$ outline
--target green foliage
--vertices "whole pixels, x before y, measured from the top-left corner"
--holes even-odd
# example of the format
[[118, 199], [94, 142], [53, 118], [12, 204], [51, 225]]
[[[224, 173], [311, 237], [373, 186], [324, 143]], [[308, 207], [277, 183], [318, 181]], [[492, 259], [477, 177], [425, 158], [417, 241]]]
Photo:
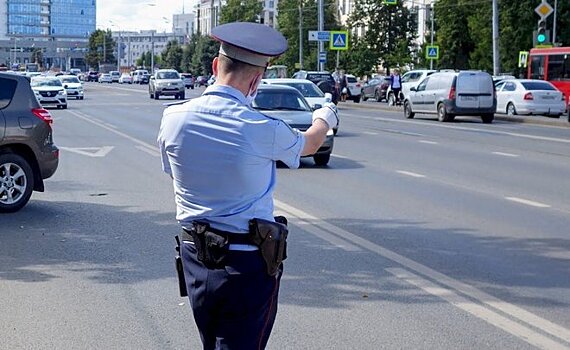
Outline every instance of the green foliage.
[[368, 56], [373, 65], [366, 69], [366, 73], [374, 71], [376, 66], [381, 65], [389, 72], [391, 67], [402, 66], [412, 62], [412, 53], [416, 50], [412, 43], [415, 38], [415, 33], [417, 28], [417, 24], [414, 17], [402, 1], [395, 5], [387, 5], [378, 0], [356, 0], [354, 7], [349, 19], [350, 27], [354, 32], [357, 28], [364, 29], [364, 34], [361, 39], [363, 42], [360, 47], [362, 56]]
[[220, 19], [220, 24], [235, 22], [259, 22], [261, 13], [263, 8], [262, 2], [255, 0], [228, 0], [225, 6], [221, 8]]
[[[459, 0], [440, 0], [435, 3], [435, 20], [437, 39], [437, 43], [440, 48], [440, 59], [435, 62], [438, 68], [469, 69], [469, 57], [475, 46], [469, 32], [468, 7], [464, 6], [460, 6], [463, 1]], [[478, 6], [486, 6], [483, 4], [478, 4]], [[491, 6], [490, 1], [488, 6]]]
[[195, 42], [195, 50], [193, 51], [191, 63], [190, 65], [192, 73], [197, 76], [202, 75], [208, 76], [212, 74], [212, 63], [213, 59], [217, 56], [219, 48], [219, 43], [208, 36], [197, 35]]
[[162, 61], [161, 68], [170, 69], [174, 69], [180, 72], [181, 71], [181, 67], [183, 54], [183, 50], [176, 40], [173, 40], [168, 42], [164, 50], [161, 55]]
[[112, 37], [112, 32], [109, 30], [105, 31], [98, 29], [92, 33], [89, 39], [89, 46], [88, 51], [85, 57], [87, 64], [92, 67], [96, 67], [100, 64], [109, 63], [115, 63], [116, 59], [113, 53], [116, 44], [114, 39]]

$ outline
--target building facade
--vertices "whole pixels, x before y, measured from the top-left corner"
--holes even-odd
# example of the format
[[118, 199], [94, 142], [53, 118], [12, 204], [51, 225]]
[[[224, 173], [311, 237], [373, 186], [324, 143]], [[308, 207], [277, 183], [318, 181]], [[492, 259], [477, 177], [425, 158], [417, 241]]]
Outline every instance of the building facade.
[[[174, 40], [181, 44], [185, 42], [187, 38], [185, 34], [166, 33], [161, 33], [154, 30], [143, 30], [139, 32], [131, 32], [133, 31], [121, 32], [113, 31], [112, 36], [120, 48], [120, 64], [121, 68], [131, 68], [136, 66], [137, 59], [141, 57], [143, 53], [154, 52], [154, 55], [160, 55], [165, 49], [168, 42]], [[145, 62], [145, 66], [150, 66], [150, 62]]]
[[81, 66], [84, 53], [87, 47], [89, 37], [96, 27], [96, 0], [0, 0], [0, 64], [12, 65], [31, 62], [33, 52], [41, 50], [43, 59], [42, 66], [49, 68], [69, 69], [73, 66]]
[[[219, 25], [219, 21], [221, 8], [226, 5], [226, 0], [201, 0], [196, 7], [196, 23], [195, 27], [197, 32], [199, 32], [203, 35], [209, 35], [212, 28]], [[259, 23], [265, 24], [275, 28], [277, 25], [277, 14], [278, 0], [259, 0], [262, 4], [262, 11], [259, 17]]]
[[185, 36], [189, 39], [195, 32], [195, 15], [192, 13], [185, 13], [181, 14], [174, 14], [173, 17], [172, 23], [173, 25], [172, 30], [172, 34]]

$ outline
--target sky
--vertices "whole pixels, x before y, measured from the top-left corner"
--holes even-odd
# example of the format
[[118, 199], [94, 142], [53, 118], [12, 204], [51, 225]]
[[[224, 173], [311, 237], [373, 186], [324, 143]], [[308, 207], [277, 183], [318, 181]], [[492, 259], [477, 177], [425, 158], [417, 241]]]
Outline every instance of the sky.
[[[176, 13], [182, 13], [183, 2], [186, 13], [192, 12], [194, 0], [97, 0], [97, 28], [104, 29], [110, 29], [113, 31], [135, 31], [151, 29], [155, 29], [160, 32], [172, 32], [172, 15]], [[151, 7], [149, 4], [155, 4]]]

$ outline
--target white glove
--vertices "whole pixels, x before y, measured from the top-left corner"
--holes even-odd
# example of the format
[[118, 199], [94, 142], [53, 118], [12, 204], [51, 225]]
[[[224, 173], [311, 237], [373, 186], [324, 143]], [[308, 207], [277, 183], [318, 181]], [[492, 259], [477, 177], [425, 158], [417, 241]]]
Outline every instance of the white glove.
[[313, 123], [316, 119], [320, 119], [326, 122], [330, 130], [338, 126], [339, 120], [337, 112], [336, 107], [333, 103], [326, 103], [323, 107], [318, 109], [313, 112], [312, 117]]

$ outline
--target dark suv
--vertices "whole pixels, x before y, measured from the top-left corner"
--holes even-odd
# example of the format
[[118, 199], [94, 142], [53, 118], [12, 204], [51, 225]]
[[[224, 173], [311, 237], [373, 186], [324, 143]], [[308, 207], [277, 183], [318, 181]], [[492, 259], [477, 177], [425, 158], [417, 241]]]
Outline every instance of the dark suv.
[[87, 75], [87, 81], [90, 82], [98, 82], [99, 74], [99, 72], [97, 71], [89, 71]]
[[29, 78], [12, 74], [0, 73], [0, 213], [17, 211], [26, 205], [30, 198], [33, 190], [44, 192], [44, 185], [43, 180], [52, 176], [58, 167], [59, 151], [52, 141], [52, 118], [49, 112], [41, 107], [30, 86]]
[[310, 81], [314, 83], [324, 93], [331, 93], [332, 97], [332, 101], [334, 104], [338, 104], [339, 93], [337, 89], [336, 83], [331, 73], [324, 71], [299, 71], [293, 74], [293, 79], [305, 79]]

